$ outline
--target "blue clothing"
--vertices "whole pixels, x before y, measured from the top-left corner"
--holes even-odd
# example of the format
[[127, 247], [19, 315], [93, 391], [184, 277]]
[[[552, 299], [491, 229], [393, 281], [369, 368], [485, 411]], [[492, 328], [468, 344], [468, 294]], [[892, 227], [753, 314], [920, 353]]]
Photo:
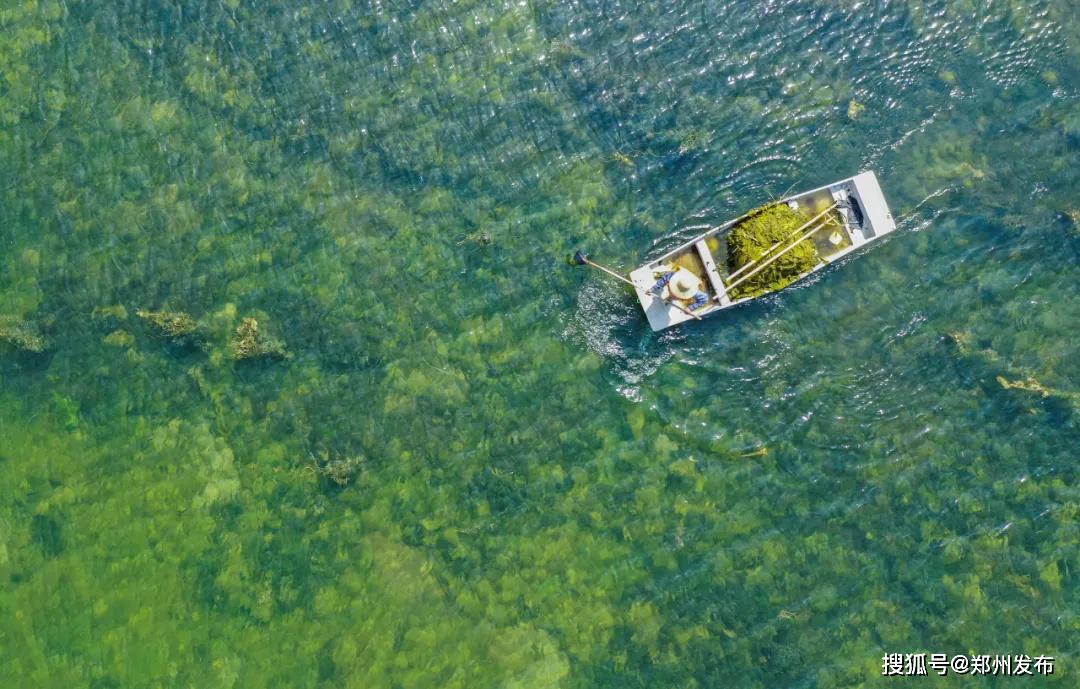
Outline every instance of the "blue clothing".
[[665, 271], [650, 290], [653, 294], [659, 296], [665, 286], [669, 283], [671, 278], [675, 273], [675, 271]]

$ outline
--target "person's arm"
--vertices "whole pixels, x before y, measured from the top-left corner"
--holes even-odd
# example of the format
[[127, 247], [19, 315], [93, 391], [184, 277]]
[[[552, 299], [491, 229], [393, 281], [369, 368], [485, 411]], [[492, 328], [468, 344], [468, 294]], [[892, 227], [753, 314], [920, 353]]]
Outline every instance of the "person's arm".
[[697, 291], [689, 305], [689, 310], [696, 310], [707, 304], [709, 300], [707, 295], [701, 291]]
[[674, 274], [674, 271], [665, 271], [650, 290], [651, 293], [658, 296], [666, 285], [667, 285]]

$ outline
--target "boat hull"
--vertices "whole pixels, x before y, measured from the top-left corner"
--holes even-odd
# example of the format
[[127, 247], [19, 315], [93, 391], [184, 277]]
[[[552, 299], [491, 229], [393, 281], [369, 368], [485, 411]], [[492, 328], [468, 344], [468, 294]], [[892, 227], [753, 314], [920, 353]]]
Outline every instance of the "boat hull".
[[[710, 299], [709, 304], [693, 313], [703, 318], [758, 297], [733, 299], [728, 295], [726, 284], [733, 284], [726, 276], [726, 260], [722, 251], [714, 251], [714, 247], [726, 247], [726, 235], [745, 215], [709, 230], [630, 273], [639, 301], [652, 329], [658, 331], [695, 318], [684, 306], [670, 303], [651, 292], [662, 267], [676, 266], [688, 269], [700, 278]], [[798, 277], [792, 284], [865, 245], [880, 239], [894, 230], [896, 225], [875, 175], [871, 170], [849, 178], [783, 199], [779, 202], [816, 211], [823, 207], [829, 213], [830, 204], [839, 204], [835, 213], [844, 226], [838, 245], [820, 244], [822, 260], [810, 270]]]

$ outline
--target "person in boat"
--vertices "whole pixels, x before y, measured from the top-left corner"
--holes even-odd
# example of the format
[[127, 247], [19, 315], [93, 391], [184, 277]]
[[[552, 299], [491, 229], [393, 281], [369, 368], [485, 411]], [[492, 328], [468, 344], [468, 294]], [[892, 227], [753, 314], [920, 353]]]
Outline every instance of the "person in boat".
[[658, 279], [650, 291], [667, 303], [676, 299], [691, 310], [697, 310], [708, 304], [710, 297], [701, 289], [702, 284], [700, 279], [690, 271], [683, 268], [672, 269], [668, 267], [664, 267], [653, 273]]

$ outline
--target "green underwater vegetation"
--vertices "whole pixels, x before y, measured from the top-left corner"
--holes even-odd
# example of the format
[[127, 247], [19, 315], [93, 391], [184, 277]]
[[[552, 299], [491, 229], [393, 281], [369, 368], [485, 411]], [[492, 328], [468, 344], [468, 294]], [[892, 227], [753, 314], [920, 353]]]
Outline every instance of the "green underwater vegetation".
[[136, 311], [136, 315], [153, 326], [154, 333], [159, 337], [179, 344], [196, 343], [202, 340], [198, 322], [186, 313], [161, 311], [155, 312], [140, 309]]
[[47, 344], [45, 339], [33, 323], [16, 318], [0, 316], [0, 341], [20, 350], [35, 353], [40, 353], [45, 351]]
[[229, 343], [229, 351], [232, 358], [236, 360], [241, 360], [261, 357], [278, 358], [285, 358], [289, 356], [283, 342], [260, 332], [258, 321], [251, 317], [244, 317], [236, 328], [235, 335]]
[[364, 461], [361, 456], [339, 457], [332, 457], [324, 450], [317, 458], [313, 455], [310, 467], [316, 474], [325, 478], [339, 486], [347, 486], [362, 469]]
[[[35, 689], [191, 687], [410, 688], [879, 687], [885, 652], [1055, 655], [1055, 673], [1030, 685], [1072, 687], [1080, 622], [1078, 523], [1080, 237], [1075, 226], [1080, 164], [1080, 29], [1073, 2], [813, 3], [644, 3], [629, 9], [601, 3], [436, 2], [128, 3], [32, 0], [0, 8], [0, 312], [6, 333], [0, 356], [0, 685]], [[876, 170], [900, 227], [890, 238], [778, 295], [659, 336], [650, 332], [629, 289], [558, 259], [579, 247], [622, 272], [767, 199], [827, 183], [867, 168]], [[176, 347], [139, 308], [186, 311], [202, 344]], [[955, 686], [1012, 687], [1017, 678], [951, 676]], [[232, 361], [240, 351], [291, 354]]]

